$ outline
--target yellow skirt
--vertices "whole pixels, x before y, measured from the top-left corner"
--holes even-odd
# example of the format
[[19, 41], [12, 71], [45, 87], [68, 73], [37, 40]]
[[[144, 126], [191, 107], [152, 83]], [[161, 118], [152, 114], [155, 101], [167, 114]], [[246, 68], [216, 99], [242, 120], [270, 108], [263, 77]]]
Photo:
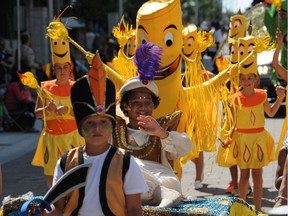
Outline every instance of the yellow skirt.
[[71, 149], [76, 147], [83, 146], [85, 142], [84, 138], [79, 135], [78, 130], [76, 130], [70, 133], [62, 135], [55, 135], [47, 133], [43, 130], [41, 134], [39, 139], [37, 148], [34, 157], [32, 161], [32, 165], [36, 166], [40, 166], [44, 168], [44, 174], [48, 176], [53, 176], [54, 174], [54, 169], [59, 158], [67, 151]]
[[240, 169], [255, 168], [253, 169], [261, 168], [268, 165], [272, 161], [276, 160], [275, 154], [274, 141], [271, 135], [268, 131], [264, 130], [263, 132], [247, 134], [248, 133], [240, 133], [236, 131], [234, 133], [232, 139], [233, 140], [229, 148], [225, 149], [225, 157], [224, 164], [233, 165], [238, 165]]

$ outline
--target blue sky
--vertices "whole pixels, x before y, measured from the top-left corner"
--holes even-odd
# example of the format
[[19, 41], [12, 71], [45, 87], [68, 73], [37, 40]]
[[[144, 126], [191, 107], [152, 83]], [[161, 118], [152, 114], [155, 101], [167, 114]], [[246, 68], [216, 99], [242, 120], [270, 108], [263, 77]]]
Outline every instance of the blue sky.
[[239, 8], [241, 11], [241, 12], [245, 12], [246, 9], [251, 6], [251, 4], [253, 0], [223, 0], [223, 8], [225, 11], [225, 8], [230, 10], [234, 12], [238, 12]]

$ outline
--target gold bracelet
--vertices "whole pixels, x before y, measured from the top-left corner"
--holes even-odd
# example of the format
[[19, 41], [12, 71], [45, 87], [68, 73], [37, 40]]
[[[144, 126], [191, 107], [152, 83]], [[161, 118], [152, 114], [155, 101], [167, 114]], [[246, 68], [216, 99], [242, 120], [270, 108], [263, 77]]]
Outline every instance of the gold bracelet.
[[281, 97], [279, 96], [277, 96], [277, 99], [283, 100], [285, 97], [285, 95]]
[[287, 201], [288, 201], [286, 197], [280, 195], [278, 196], [274, 199], [275, 201], [276, 202], [281, 199]]

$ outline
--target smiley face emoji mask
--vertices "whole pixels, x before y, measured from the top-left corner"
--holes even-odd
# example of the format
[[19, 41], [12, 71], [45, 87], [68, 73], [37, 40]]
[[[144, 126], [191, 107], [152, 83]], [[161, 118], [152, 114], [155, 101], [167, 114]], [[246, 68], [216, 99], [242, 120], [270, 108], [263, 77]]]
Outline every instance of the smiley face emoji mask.
[[68, 31], [64, 24], [61, 22], [60, 18], [63, 13], [68, 7], [66, 7], [64, 11], [61, 14], [54, 18], [55, 19], [51, 22], [50, 22], [47, 28], [47, 35], [50, 39], [50, 43], [51, 53], [53, 65], [57, 63], [62, 63], [71, 62], [69, 41], [67, 40], [66, 40], [68, 36]]
[[70, 50], [69, 43], [67, 40], [63, 39], [50, 39], [50, 44], [52, 57], [53, 65], [54, 65], [57, 63], [62, 63], [71, 62], [70, 54]]
[[253, 73], [257, 75], [257, 54], [254, 50], [255, 44], [255, 38], [252, 36], [247, 36], [243, 38], [239, 38], [238, 41], [239, 46], [238, 47], [239, 51], [238, 54], [239, 56], [238, 57], [240, 65], [239, 69], [239, 73], [246, 74], [248, 74]]
[[232, 16], [230, 19], [230, 26], [228, 34], [228, 43], [232, 43], [234, 39], [235, 40], [238, 40], [238, 38], [243, 37], [247, 36], [246, 35], [247, 22], [246, 17], [240, 14], [239, 14]]
[[182, 52], [184, 56], [191, 60], [195, 60], [197, 57], [197, 26], [193, 24], [191, 24], [189, 25], [183, 29], [182, 33], [183, 35], [183, 45]]

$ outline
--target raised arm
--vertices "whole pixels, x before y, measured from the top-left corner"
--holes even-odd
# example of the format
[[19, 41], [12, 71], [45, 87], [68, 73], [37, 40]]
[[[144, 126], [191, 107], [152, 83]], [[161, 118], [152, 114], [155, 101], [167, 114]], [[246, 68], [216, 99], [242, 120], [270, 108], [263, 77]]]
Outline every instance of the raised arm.
[[279, 55], [283, 41], [283, 36], [280, 31], [278, 28], [276, 32], [277, 46], [275, 50], [272, 62], [272, 66], [280, 77], [287, 82], [288, 72], [283, 66], [279, 64]]

